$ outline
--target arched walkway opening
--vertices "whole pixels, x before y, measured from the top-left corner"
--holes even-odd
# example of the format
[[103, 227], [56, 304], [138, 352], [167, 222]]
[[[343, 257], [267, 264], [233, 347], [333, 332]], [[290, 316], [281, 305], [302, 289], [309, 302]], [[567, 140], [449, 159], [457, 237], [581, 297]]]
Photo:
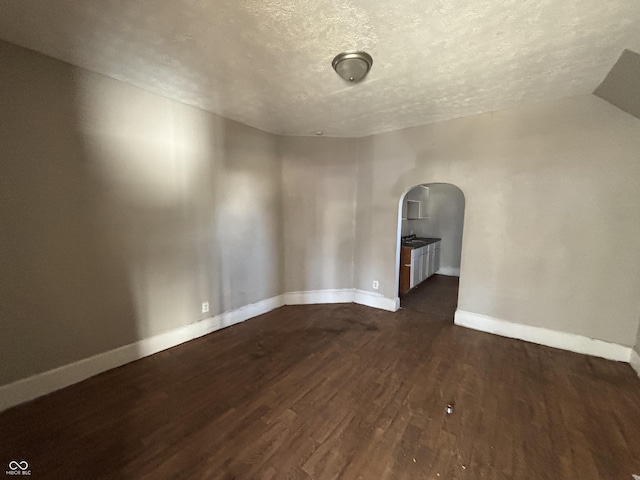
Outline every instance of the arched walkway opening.
[[457, 305], [462, 249], [465, 203], [465, 198], [461, 189], [453, 184], [445, 183], [427, 183], [416, 185], [408, 190], [399, 198], [397, 237], [396, 267], [396, 295], [399, 300], [400, 307], [453, 320]]

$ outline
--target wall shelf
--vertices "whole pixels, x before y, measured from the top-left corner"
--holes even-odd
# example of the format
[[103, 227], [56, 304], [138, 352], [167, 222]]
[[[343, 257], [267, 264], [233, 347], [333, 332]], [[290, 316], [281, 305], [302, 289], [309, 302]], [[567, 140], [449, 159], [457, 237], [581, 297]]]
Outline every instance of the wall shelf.
[[407, 200], [407, 219], [409, 220], [418, 219], [420, 216], [420, 201], [411, 200]]

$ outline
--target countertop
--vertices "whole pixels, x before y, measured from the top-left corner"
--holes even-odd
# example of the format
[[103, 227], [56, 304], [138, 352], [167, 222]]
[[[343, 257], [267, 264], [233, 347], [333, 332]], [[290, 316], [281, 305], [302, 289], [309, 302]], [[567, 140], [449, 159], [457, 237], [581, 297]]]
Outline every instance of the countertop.
[[441, 241], [441, 238], [431, 238], [417, 237], [410, 241], [406, 242], [402, 242], [401, 246], [410, 248], [415, 249], [413, 248], [418, 248]]

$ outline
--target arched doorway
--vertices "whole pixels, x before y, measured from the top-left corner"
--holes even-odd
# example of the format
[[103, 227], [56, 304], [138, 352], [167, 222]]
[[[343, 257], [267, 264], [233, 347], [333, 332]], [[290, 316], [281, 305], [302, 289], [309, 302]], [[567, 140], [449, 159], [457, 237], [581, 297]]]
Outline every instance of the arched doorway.
[[398, 214], [396, 265], [396, 301], [401, 308], [453, 318], [457, 306], [458, 290], [462, 252], [462, 240], [464, 221], [465, 198], [461, 189], [453, 184], [445, 183], [426, 183], [416, 185], [405, 192], [399, 199]]

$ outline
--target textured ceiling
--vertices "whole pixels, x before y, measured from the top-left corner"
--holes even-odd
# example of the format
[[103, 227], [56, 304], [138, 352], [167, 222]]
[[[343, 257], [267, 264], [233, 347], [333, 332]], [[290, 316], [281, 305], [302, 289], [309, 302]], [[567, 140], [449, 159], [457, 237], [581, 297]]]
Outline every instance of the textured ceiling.
[[[640, 1], [634, 0], [335, 0], [1, 0], [0, 5], [0, 38], [276, 134], [310, 135], [319, 129], [332, 136], [359, 136], [594, 91], [625, 48], [640, 52]], [[348, 85], [332, 71], [331, 60], [337, 53], [350, 49], [365, 49], [375, 58], [369, 76], [361, 84]]]

